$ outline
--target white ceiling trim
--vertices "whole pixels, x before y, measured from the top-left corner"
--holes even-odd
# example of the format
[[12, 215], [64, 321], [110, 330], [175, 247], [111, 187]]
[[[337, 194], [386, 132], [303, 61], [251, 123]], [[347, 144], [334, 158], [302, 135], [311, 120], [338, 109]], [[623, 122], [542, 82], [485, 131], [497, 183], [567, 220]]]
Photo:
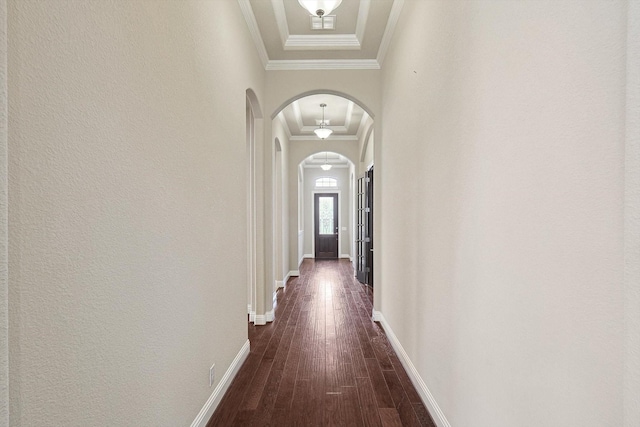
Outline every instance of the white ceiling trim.
[[284, 0], [271, 0], [284, 50], [357, 50], [361, 49], [362, 40], [365, 32], [368, 14], [371, 0], [360, 0], [357, 22], [356, 23], [356, 34], [326, 35], [328, 34], [308, 35], [291, 35], [289, 32], [284, 4]]
[[[339, 163], [333, 163], [329, 161], [326, 163], [329, 164], [334, 168], [347, 168], [351, 166], [349, 164]], [[302, 168], [309, 169], [321, 168], [324, 163], [320, 164], [311, 164], [305, 163]]]
[[360, 41], [354, 34], [327, 34], [323, 35], [290, 35], [284, 44], [284, 50], [361, 50], [361, 45]]
[[269, 60], [266, 65], [265, 69], [269, 71], [288, 70], [340, 70], [347, 69], [356, 70], [371, 69], [375, 70], [380, 69], [380, 65], [376, 59], [360, 59], [350, 60], [346, 59], [344, 60]]
[[249, 0], [238, 0], [242, 13], [247, 23], [250, 33], [258, 52], [259, 57], [266, 70], [269, 60], [269, 59], [255, 16]]
[[278, 29], [283, 46], [285, 45], [289, 36], [289, 32], [284, 3], [282, 0], [271, 0], [271, 2], [274, 12]]
[[[368, 69], [375, 70], [380, 69], [387, 52], [392, 36], [398, 21], [404, 0], [394, 0], [390, 14], [376, 59], [334, 60], [270, 60], [262, 38], [249, 0], [237, 0], [246, 22], [264, 68], [268, 71], [325, 70], [364, 70]], [[272, 0], [272, 4], [279, 3], [283, 12], [278, 13], [278, 6], [273, 7], [284, 44], [289, 37], [283, 0]], [[361, 0], [356, 31], [358, 40], [363, 39], [357, 35], [363, 33], [367, 22], [361, 20], [368, 15], [368, 9], [370, 5], [370, 0]], [[282, 24], [279, 19], [284, 19]], [[283, 34], [287, 36], [285, 40]]]
[[404, 2], [404, 0], [394, 0], [389, 16], [383, 37], [378, 51], [377, 60], [380, 66], [382, 65], [390, 44], [394, 31], [399, 19], [400, 15]]
[[[353, 135], [332, 135], [324, 140], [335, 140], [352, 141], [356, 141], [358, 140], [357, 136]], [[317, 136], [313, 135], [301, 135], [297, 136], [292, 136], [289, 141], [320, 141]]]
[[[349, 130], [344, 126], [324, 126], [329, 129], [330, 129], [335, 132], [346, 132]], [[307, 132], [311, 134], [316, 128], [317, 130], [317, 126], [303, 126], [300, 130], [300, 132]]]
[[361, 42], [363, 39], [367, 23], [368, 16], [370, 7], [370, 0], [361, 0], [356, 23], [356, 32], [355, 37]]

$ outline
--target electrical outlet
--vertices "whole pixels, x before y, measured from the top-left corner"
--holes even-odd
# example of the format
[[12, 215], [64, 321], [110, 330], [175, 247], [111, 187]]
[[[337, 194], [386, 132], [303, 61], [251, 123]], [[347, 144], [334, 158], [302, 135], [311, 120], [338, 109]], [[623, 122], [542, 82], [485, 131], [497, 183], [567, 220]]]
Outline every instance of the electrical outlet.
[[209, 378], [209, 385], [211, 388], [215, 381], [215, 364], [213, 364], [210, 369]]

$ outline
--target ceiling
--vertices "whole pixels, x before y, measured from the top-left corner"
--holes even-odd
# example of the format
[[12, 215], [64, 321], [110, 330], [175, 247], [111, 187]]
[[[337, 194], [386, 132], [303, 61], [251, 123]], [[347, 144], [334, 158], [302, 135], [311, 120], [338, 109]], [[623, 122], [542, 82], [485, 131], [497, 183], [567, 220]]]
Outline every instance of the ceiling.
[[336, 140], [358, 140], [370, 127], [372, 120], [368, 114], [359, 106], [352, 101], [339, 96], [328, 94], [316, 94], [295, 100], [281, 111], [277, 117], [281, 122], [290, 141], [319, 140], [313, 131], [319, 126], [322, 119], [322, 109], [319, 104], [325, 103], [325, 121], [328, 127], [335, 132], [327, 139]]
[[329, 16], [335, 16], [335, 29], [311, 29], [311, 15], [295, 0], [238, 0], [240, 6], [265, 69], [270, 70], [333, 69], [380, 69], [402, 6], [403, 0], [344, 0]]
[[305, 168], [319, 168], [325, 163], [330, 165], [336, 168], [346, 168], [350, 166], [351, 162], [345, 157], [337, 153], [331, 152], [320, 152], [310, 156], [301, 162], [301, 166]]

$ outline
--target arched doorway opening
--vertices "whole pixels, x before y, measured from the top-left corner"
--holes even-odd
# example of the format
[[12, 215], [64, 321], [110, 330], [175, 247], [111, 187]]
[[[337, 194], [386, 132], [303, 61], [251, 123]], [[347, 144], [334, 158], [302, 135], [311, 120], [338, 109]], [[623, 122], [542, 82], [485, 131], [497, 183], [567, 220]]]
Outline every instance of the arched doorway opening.
[[[349, 258], [355, 266], [356, 258], [356, 223], [357, 181], [373, 164], [373, 113], [356, 99], [346, 94], [329, 90], [313, 90], [291, 98], [278, 107], [272, 115], [271, 128], [272, 153], [271, 168], [272, 185], [269, 197], [273, 204], [268, 209], [272, 216], [271, 226], [272, 236], [269, 242], [272, 246], [271, 269], [267, 276], [267, 292], [273, 289], [275, 307], [277, 290], [286, 285], [288, 279], [299, 274], [299, 266], [305, 257], [316, 257], [315, 244], [312, 227], [314, 203], [311, 198], [322, 190], [309, 182], [311, 171], [321, 171], [319, 162], [336, 163], [335, 171], [342, 169], [345, 173], [344, 177], [340, 177], [339, 202], [338, 258]], [[332, 130], [332, 134], [326, 139], [320, 139], [313, 131], [322, 125]], [[343, 163], [338, 169], [338, 161]], [[326, 105], [323, 112], [322, 104]]]
[[354, 259], [353, 245], [355, 228], [353, 222], [355, 189], [350, 178], [356, 172], [356, 167], [353, 161], [346, 156], [335, 152], [326, 151], [313, 153], [300, 162], [301, 177], [297, 203], [300, 221], [299, 228], [302, 233], [302, 258], [314, 258], [349, 259], [352, 263]]
[[264, 299], [264, 290], [258, 284], [262, 282], [263, 271], [259, 266], [264, 256], [263, 241], [260, 237], [258, 227], [260, 208], [259, 197], [261, 193], [258, 187], [260, 180], [259, 156], [257, 140], [262, 130], [262, 112], [255, 92], [251, 89], [246, 89], [246, 169], [247, 191], [247, 273], [247, 308], [249, 321], [259, 324], [266, 324], [265, 315], [255, 315], [261, 312], [261, 304]]

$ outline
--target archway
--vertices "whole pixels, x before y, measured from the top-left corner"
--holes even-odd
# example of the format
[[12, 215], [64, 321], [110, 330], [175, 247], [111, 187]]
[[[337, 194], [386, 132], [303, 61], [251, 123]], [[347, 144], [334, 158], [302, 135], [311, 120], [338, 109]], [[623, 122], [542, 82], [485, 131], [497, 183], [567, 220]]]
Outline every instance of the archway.
[[264, 288], [258, 285], [263, 282], [264, 273], [262, 268], [260, 268], [261, 262], [264, 258], [264, 243], [259, 234], [260, 206], [258, 182], [261, 182], [260, 175], [258, 145], [256, 141], [262, 130], [262, 112], [255, 92], [251, 89], [246, 89], [246, 144], [247, 158], [246, 163], [247, 197], [247, 309], [250, 321], [256, 324], [266, 324], [266, 316], [255, 313], [264, 313]]
[[361, 108], [373, 119], [375, 118], [375, 114], [363, 103], [356, 98], [347, 93], [339, 91], [327, 89], [316, 89], [301, 93], [295, 96], [290, 98], [282, 103], [279, 107], [275, 109], [270, 118], [273, 119], [284, 109], [295, 101], [304, 98], [314, 95], [331, 95], [342, 98], [346, 99], [355, 103]]
[[350, 157], [331, 151], [313, 153], [306, 157], [298, 164], [298, 168], [301, 172], [301, 178], [298, 182], [297, 197], [296, 203], [298, 208], [298, 212], [302, 212], [298, 227], [302, 234], [298, 243], [302, 248], [302, 252], [298, 247], [298, 253], [302, 253], [302, 258], [317, 258], [317, 251], [315, 222], [316, 208], [316, 194], [335, 194], [338, 205], [336, 223], [331, 225], [337, 228], [337, 239], [336, 258], [347, 259], [354, 261], [353, 245], [354, 235], [353, 213], [354, 207], [355, 190], [351, 176], [355, 173], [356, 165]]
[[[372, 111], [356, 98], [346, 93], [334, 90], [318, 89], [300, 93], [292, 97], [273, 110], [268, 126], [269, 136], [264, 145], [265, 151], [262, 155], [264, 168], [264, 232], [263, 236], [265, 261], [262, 266], [263, 282], [258, 281], [258, 295], [262, 286], [265, 321], [273, 321], [277, 302], [278, 289], [285, 288], [288, 280], [299, 275], [299, 267], [305, 255], [305, 231], [304, 222], [309, 214], [297, 201], [304, 196], [302, 192], [305, 168], [299, 165], [304, 159], [319, 152], [330, 152], [348, 159], [352, 165], [341, 189], [344, 200], [342, 204], [347, 217], [340, 221], [347, 230], [340, 230], [340, 256], [353, 259], [354, 247], [354, 229], [355, 183], [363, 172], [360, 158], [370, 144], [374, 121]], [[326, 104], [326, 125], [334, 132], [329, 138], [319, 139], [313, 131], [323, 120], [321, 104]]]

